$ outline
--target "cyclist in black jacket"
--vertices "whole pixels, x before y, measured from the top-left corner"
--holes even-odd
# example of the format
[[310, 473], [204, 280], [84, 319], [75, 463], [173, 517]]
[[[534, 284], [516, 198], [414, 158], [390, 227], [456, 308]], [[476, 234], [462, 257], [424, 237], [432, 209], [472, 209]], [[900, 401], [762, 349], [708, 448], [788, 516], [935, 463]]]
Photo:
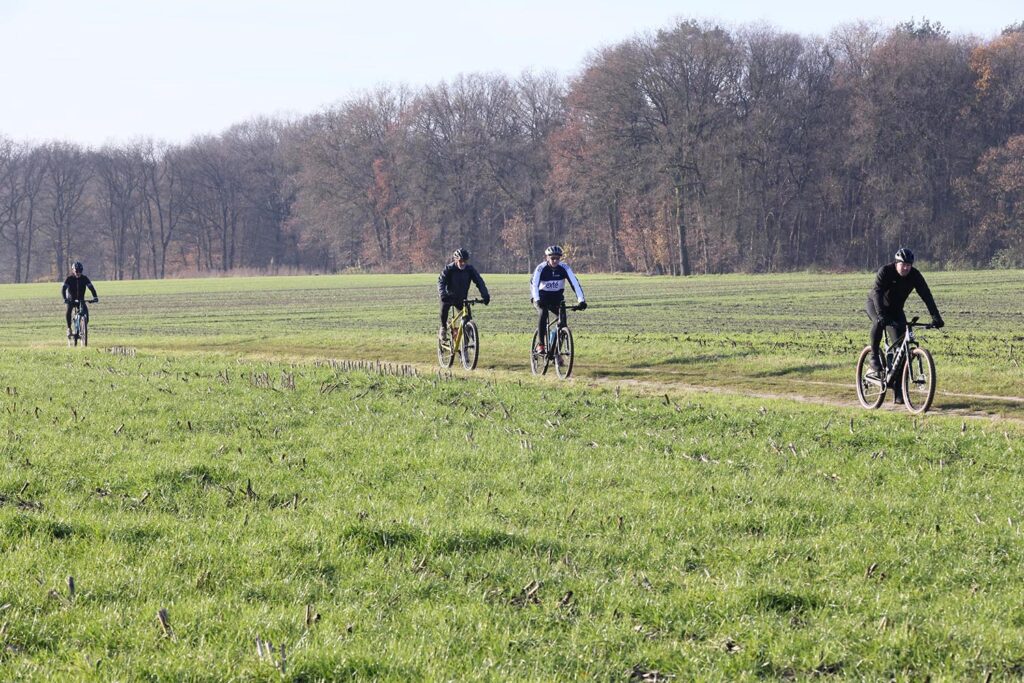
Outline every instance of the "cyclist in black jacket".
[[65, 281], [62, 288], [62, 297], [66, 305], [66, 317], [67, 337], [71, 337], [71, 317], [75, 301], [81, 301], [82, 314], [87, 316], [88, 310], [85, 298], [86, 289], [90, 290], [94, 301], [99, 301], [95, 287], [89, 278], [84, 275], [84, 266], [79, 260], [73, 263], [72, 272]]
[[473, 265], [469, 264], [470, 254], [469, 249], [459, 248], [454, 251], [452, 260], [441, 272], [438, 279], [438, 291], [441, 303], [439, 338], [443, 340], [447, 333], [447, 322], [449, 311], [454, 306], [460, 309], [468, 296], [471, 282], [475, 284], [480, 293], [484, 305], [488, 305], [490, 301], [490, 295], [482, 278]]
[[867, 302], [866, 311], [872, 322], [870, 343], [872, 352], [870, 360], [870, 367], [873, 372], [881, 372], [881, 363], [879, 357], [881, 340], [884, 329], [888, 328], [891, 341], [900, 340], [905, 333], [907, 321], [904, 311], [904, 305], [911, 292], [916, 290], [932, 317], [932, 324], [937, 328], [943, 327], [944, 323], [928, 286], [922, 274], [913, 267], [914, 255], [910, 249], [900, 248], [896, 253], [893, 263], [885, 265], [877, 271], [874, 285]]

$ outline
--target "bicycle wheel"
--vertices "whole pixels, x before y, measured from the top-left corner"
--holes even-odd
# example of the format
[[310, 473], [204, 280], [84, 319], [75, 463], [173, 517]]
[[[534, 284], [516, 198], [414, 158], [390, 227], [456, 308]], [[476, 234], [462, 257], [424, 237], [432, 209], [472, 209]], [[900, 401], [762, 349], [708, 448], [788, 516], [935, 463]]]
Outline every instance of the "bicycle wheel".
[[86, 347], [88, 344], [88, 318], [83, 317], [80, 322], [80, 335], [83, 347]]
[[562, 327], [558, 332], [554, 357], [555, 370], [558, 376], [563, 379], [568, 378], [572, 373], [574, 361], [574, 343], [571, 331], [568, 327]]
[[443, 339], [439, 337], [437, 343], [437, 354], [440, 367], [444, 368], [448, 368], [452, 366], [454, 360], [455, 352], [453, 340], [450, 329], [446, 325], [446, 333]]
[[871, 347], [869, 346], [863, 349], [857, 362], [856, 369], [856, 389], [859, 402], [864, 407], [870, 409], [877, 409], [885, 401], [886, 389], [883, 379], [876, 376], [870, 370], [869, 361], [871, 354]]
[[477, 327], [474, 322], [470, 321], [464, 325], [462, 335], [460, 359], [463, 367], [468, 370], [474, 370], [477, 364], [479, 349], [479, 335]]
[[549, 358], [546, 354], [538, 354], [536, 350], [538, 343], [538, 335], [535, 331], [530, 349], [530, 356], [531, 370], [534, 375], [546, 374], [549, 362]]
[[934, 361], [930, 353], [926, 349], [915, 348], [911, 352], [902, 374], [902, 391], [906, 408], [911, 412], [916, 414], [925, 412], [929, 409], [933, 401], [936, 389], [936, 373]]

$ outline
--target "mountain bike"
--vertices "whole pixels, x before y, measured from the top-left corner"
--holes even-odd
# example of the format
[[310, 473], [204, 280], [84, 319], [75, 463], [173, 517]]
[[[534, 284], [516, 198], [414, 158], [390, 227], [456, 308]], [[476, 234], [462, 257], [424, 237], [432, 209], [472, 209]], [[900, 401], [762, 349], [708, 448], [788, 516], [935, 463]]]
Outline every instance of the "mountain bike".
[[457, 350], [462, 366], [468, 370], [475, 369], [478, 360], [479, 348], [479, 331], [473, 319], [470, 304], [483, 303], [482, 299], [464, 300], [462, 307], [455, 313], [455, 306], [451, 309], [454, 313], [450, 318], [445, 327], [447, 334], [443, 337], [438, 337], [438, 347], [437, 351], [439, 364], [444, 369], [452, 366]]
[[864, 408], [876, 409], [884, 402], [887, 390], [891, 387], [894, 391], [901, 390], [904, 404], [910, 412], [917, 414], [927, 411], [933, 402], [936, 390], [936, 375], [935, 364], [930, 352], [921, 347], [914, 335], [914, 328], [933, 329], [933, 324], [918, 323], [919, 318], [915, 316], [907, 325], [902, 339], [891, 345], [883, 343], [883, 351], [880, 355], [883, 371], [874, 374], [870, 369], [871, 346], [866, 346], [860, 355], [856, 367], [856, 389], [859, 402]]
[[567, 310], [578, 311], [580, 306], [567, 307], [564, 301], [560, 303], [557, 316], [551, 316], [546, 330], [546, 350], [543, 354], [536, 351], [539, 342], [538, 337], [538, 332], [534, 332], [530, 355], [531, 371], [535, 375], [545, 374], [552, 364], [558, 377], [564, 379], [571, 375], [574, 364], [574, 340], [571, 330], [566, 323], [559, 324], [565, 320]]
[[80, 340], [83, 347], [88, 346], [88, 322], [89, 318], [88, 307], [83, 304], [88, 303], [95, 303], [99, 300], [95, 298], [87, 301], [81, 300], [74, 300], [72, 303], [73, 307], [72, 311], [70, 332], [68, 336], [68, 347], [77, 346]]

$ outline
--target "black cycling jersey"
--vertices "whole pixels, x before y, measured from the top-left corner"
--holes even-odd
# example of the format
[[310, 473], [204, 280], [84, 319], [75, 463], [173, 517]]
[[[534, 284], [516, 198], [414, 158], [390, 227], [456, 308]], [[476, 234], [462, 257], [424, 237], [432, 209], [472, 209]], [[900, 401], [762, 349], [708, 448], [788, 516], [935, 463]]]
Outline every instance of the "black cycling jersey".
[[90, 279], [83, 274], [79, 277], [72, 275], [67, 278], [64, 283], [62, 289], [62, 297], [65, 301], [84, 300], [85, 298], [86, 289], [90, 290], [94, 299], [98, 296], [94, 287]]
[[471, 282], [477, 285], [482, 300], [489, 301], [490, 297], [486, 286], [482, 278], [473, 265], [467, 264], [462, 270], [453, 262], [447, 265], [441, 272], [438, 279], [438, 292], [441, 299], [450, 298], [452, 302], [462, 303], [468, 296]]
[[941, 317], [929, 288], [922, 274], [914, 267], [906, 277], [900, 276], [893, 262], [884, 266], [877, 271], [874, 286], [869, 297], [879, 315], [890, 317], [894, 317], [901, 313], [911, 292], [916, 290], [933, 318]]

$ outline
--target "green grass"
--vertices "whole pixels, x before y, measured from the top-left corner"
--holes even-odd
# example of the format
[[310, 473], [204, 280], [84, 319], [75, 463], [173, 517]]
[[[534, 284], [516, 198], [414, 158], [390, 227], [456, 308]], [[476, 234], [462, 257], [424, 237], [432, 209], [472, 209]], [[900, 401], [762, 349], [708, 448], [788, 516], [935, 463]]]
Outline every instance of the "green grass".
[[[934, 413], [917, 418], [898, 410], [857, 409], [848, 376], [867, 331], [862, 307], [870, 275], [675, 278], [585, 277], [591, 309], [571, 318], [579, 346], [578, 382], [530, 377], [525, 352], [534, 322], [523, 277], [489, 277], [495, 303], [474, 309], [484, 335], [480, 372], [435, 373], [433, 276], [365, 276], [100, 283], [90, 350], [64, 348], [58, 285], [0, 286], [0, 680], [282, 680], [273, 660], [256, 655], [256, 638], [286, 647], [286, 680], [664, 680], [742, 680], [803, 678], [997, 680], [1024, 675], [1024, 589], [1021, 585], [1021, 427], [1017, 419], [968, 419], [958, 412], [1020, 418], [1020, 354], [1024, 273], [929, 274], [950, 333], [924, 335], [937, 360], [941, 393]], [[417, 364], [415, 377], [342, 370], [320, 358], [401, 360]], [[137, 348], [136, 357], [105, 353], [113, 345]], [[156, 620], [161, 608], [170, 616], [171, 635]]]
[[[151, 355], [137, 357], [14, 350], [0, 358], [0, 553], [0, 679], [277, 680], [278, 670], [256, 656], [255, 637], [287, 646], [287, 679], [623, 679], [653, 671], [691, 679], [734, 680], [834, 674], [857, 679], [1017, 677], [1024, 668], [1019, 481], [1022, 471], [1019, 429], [1008, 425], [716, 396], [664, 399], [528, 380], [521, 382], [386, 376], [305, 364]], [[167, 608], [174, 637], [165, 637], [155, 615]], [[76, 595], [68, 597], [67, 576], [75, 577]], [[307, 626], [306, 605], [321, 617]]]
[[[582, 275], [591, 308], [571, 317], [579, 352], [576, 377], [593, 380], [624, 379], [650, 383], [658, 393], [683, 385], [712, 386], [752, 393], [768, 393], [855, 404], [852, 382], [854, 361], [867, 340], [868, 321], [863, 309], [872, 274], [837, 275], [719, 276], [689, 278]], [[93, 307], [93, 344], [102, 346], [125, 345], [170, 352], [215, 351], [293, 358], [328, 357], [434, 364], [437, 305], [435, 275], [255, 278], [98, 283], [102, 303]], [[947, 330], [920, 335], [937, 359], [939, 391], [935, 409], [1024, 418], [1024, 353], [1024, 271], [930, 272], [928, 278], [947, 323]], [[536, 322], [525, 276], [487, 276], [494, 298], [493, 305], [474, 309], [482, 334], [481, 369], [519, 375], [528, 368], [527, 350]], [[0, 345], [54, 349], [62, 345], [63, 308], [56, 297], [60, 285], [0, 286]], [[925, 315], [924, 307], [916, 297], [909, 302], [908, 313]]]

